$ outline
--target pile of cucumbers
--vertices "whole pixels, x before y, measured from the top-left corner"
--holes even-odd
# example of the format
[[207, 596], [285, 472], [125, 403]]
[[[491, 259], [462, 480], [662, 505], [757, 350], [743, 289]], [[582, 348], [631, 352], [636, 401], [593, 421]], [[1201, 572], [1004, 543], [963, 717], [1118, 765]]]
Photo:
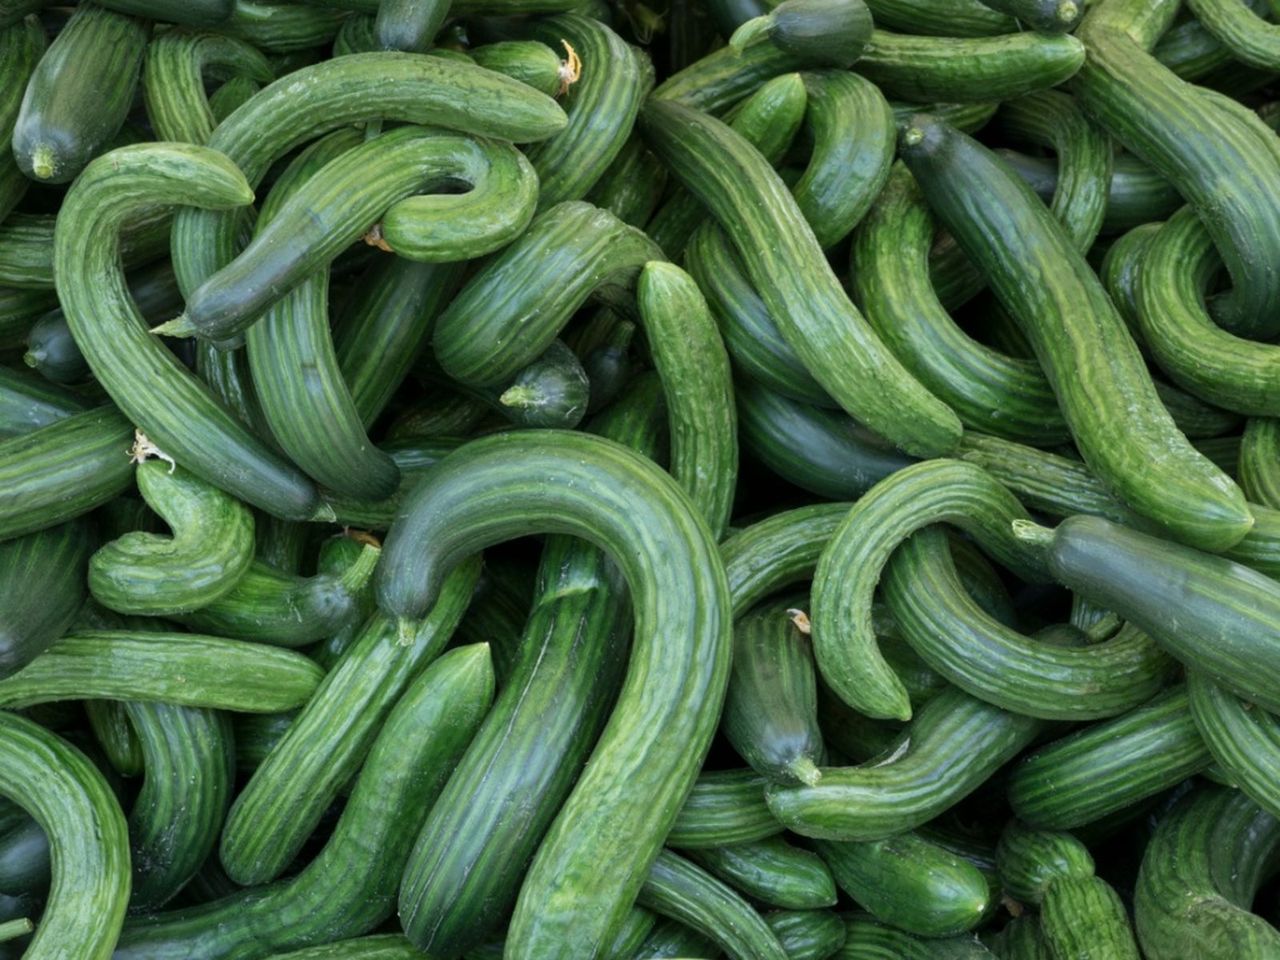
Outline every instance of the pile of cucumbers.
[[1247, 0], [84, 0], [0, 0], [0, 957], [36, 960], [1280, 960], [1280, 1]]

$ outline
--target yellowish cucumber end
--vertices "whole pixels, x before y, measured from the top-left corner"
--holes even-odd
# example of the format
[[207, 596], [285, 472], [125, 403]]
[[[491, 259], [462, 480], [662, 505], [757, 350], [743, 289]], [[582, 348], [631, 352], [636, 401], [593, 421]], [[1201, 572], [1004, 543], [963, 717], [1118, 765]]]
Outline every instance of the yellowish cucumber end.
[[772, 15], [766, 14], [748, 20], [739, 26], [729, 38], [728, 45], [735, 53], [740, 53], [753, 43], [767, 37], [772, 29], [774, 21]]
[[31, 161], [32, 172], [35, 177], [41, 180], [50, 180], [57, 174], [58, 170], [57, 158], [52, 148], [47, 145], [39, 145], [33, 151]]
[[195, 335], [197, 329], [190, 322], [184, 314], [150, 329], [150, 333], [161, 336], [176, 337], [189, 337]]
[[40, 351], [27, 351], [23, 357], [24, 364], [32, 368], [36, 368], [43, 359], [45, 355]]
[[1052, 530], [1026, 519], [1014, 519], [1011, 524], [1013, 534], [1018, 540], [1034, 546], [1047, 547], [1052, 543], [1054, 534]]
[[533, 388], [522, 385], [517, 385], [509, 388], [499, 397], [499, 401], [503, 406], [520, 408], [524, 408], [534, 405], [538, 399], [538, 394]]
[[1080, 11], [1079, 5], [1071, 0], [1065, 0], [1057, 6], [1056, 17], [1062, 24], [1069, 24], [1075, 21], [1079, 17]]
[[416, 637], [418, 629], [418, 622], [412, 618], [402, 617], [397, 619], [396, 625], [397, 629], [397, 643], [402, 646], [408, 646], [412, 644]]
[[797, 757], [788, 764], [788, 770], [798, 781], [808, 786], [816, 786], [822, 779], [821, 770], [807, 757]]

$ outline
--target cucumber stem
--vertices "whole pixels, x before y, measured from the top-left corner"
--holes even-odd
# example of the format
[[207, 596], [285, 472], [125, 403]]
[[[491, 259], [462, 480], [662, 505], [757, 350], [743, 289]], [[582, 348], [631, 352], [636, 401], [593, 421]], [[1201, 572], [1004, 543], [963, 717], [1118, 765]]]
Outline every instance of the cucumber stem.
[[510, 407], [525, 408], [536, 406], [540, 400], [539, 392], [534, 388], [526, 385], [516, 385], [509, 388], [500, 395], [499, 402], [504, 406]]
[[797, 757], [787, 764], [788, 771], [800, 782], [808, 786], [815, 786], [821, 781], [822, 777], [821, 771], [809, 757]]
[[774, 20], [772, 14], [765, 14], [748, 20], [739, 26], [729, 38], [728, 45], [734, 51], [740, 53], [749, 45], [768, 36], [774, 24]]
[[1046, 548], [1051, 545], [1054, 535], [1054, 531], [1028, 520], [1020, 519], [1014, 519], [1011, 524], [1012, 532], [1017, 539], [1028, 544]]
[[381, 553], [381, 547], [374, 544], [366, 544], [351, 565], [340, 576], [339, 581], [350, 593], [354, 594], [364, 589], [370, 580], [375, 569]]
[[1066, 0], [1058, 5], [1056, 12], [1056, 17], [1061, 23], [1068, 24], [1076, 20], [1079, 15], [1079, 6], [1072, 0]]
[[32, 368], [37, 368], [41, 362], [45, 359], [46, 355], [43, 351], [34, 351], [30, 350], [24, 353], [23, 360], [24, 364]]
[[195, 326], [189, 322], [184, 313], [175, 318], [150, 329], [150, 334], [173, 337], [187, 337], [192, 336], [197, 332]]
[[25, 917], [0, 923], [0, 944], [32, 933], [34, 929], [34, 925], [30, 919]]
[[49, 145], [41, 144], [34, 149], [32, 155], [32, 173], [41, 180], [49, 180], [57, 173], [57, 161], [53, 150]]

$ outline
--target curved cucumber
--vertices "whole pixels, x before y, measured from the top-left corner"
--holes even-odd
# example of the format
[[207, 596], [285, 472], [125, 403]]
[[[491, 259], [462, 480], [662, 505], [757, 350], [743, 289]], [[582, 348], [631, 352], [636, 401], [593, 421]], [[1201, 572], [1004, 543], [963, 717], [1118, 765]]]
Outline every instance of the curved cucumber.
[[1274, 716], [1256, 705], [1247, 705], [1203, 674], [1194, 670], [1188, 672], [1187, 686], [1192, 717], [1213, 759], [1254, 802], [1275, 816], [1280, 816], [1280, 793], [1277, 789], [1277, 771], [1280, 767], [1280, 725]]
[[735, 617], [740, 616], [765, 597], [795, 583], [811, 579], [822, 551], [849, 512], [850, 504], [830, 503], [797, 508], [779, 512], [739, 531], [722, 543], [721, 548]]
[[274, 77], [269, 63], [259, 51], [248, 43], [220, 34], [174, 30], [156, 36], [148, 46], [143, 71], [143, 91], [148, 117], [158, 139], [204, 144], [218, 125], [205, 91], [204, 73], [214, 70], [224, 71], [262, 83], [270, 82]]

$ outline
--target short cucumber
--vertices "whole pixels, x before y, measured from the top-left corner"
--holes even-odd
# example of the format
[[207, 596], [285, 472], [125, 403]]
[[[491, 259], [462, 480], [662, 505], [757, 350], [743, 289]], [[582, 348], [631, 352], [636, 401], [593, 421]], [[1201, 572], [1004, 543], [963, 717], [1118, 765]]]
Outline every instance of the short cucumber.
[[754, 42], [766, 42], [784, 52], [812, 65], [846, 69], [857, 61], [872, 34], [873, 27], [871, 14], [862, 0], [784, 0], [767, 12], [740, 25], [729, 38], [729, 46], [740, 50]]

